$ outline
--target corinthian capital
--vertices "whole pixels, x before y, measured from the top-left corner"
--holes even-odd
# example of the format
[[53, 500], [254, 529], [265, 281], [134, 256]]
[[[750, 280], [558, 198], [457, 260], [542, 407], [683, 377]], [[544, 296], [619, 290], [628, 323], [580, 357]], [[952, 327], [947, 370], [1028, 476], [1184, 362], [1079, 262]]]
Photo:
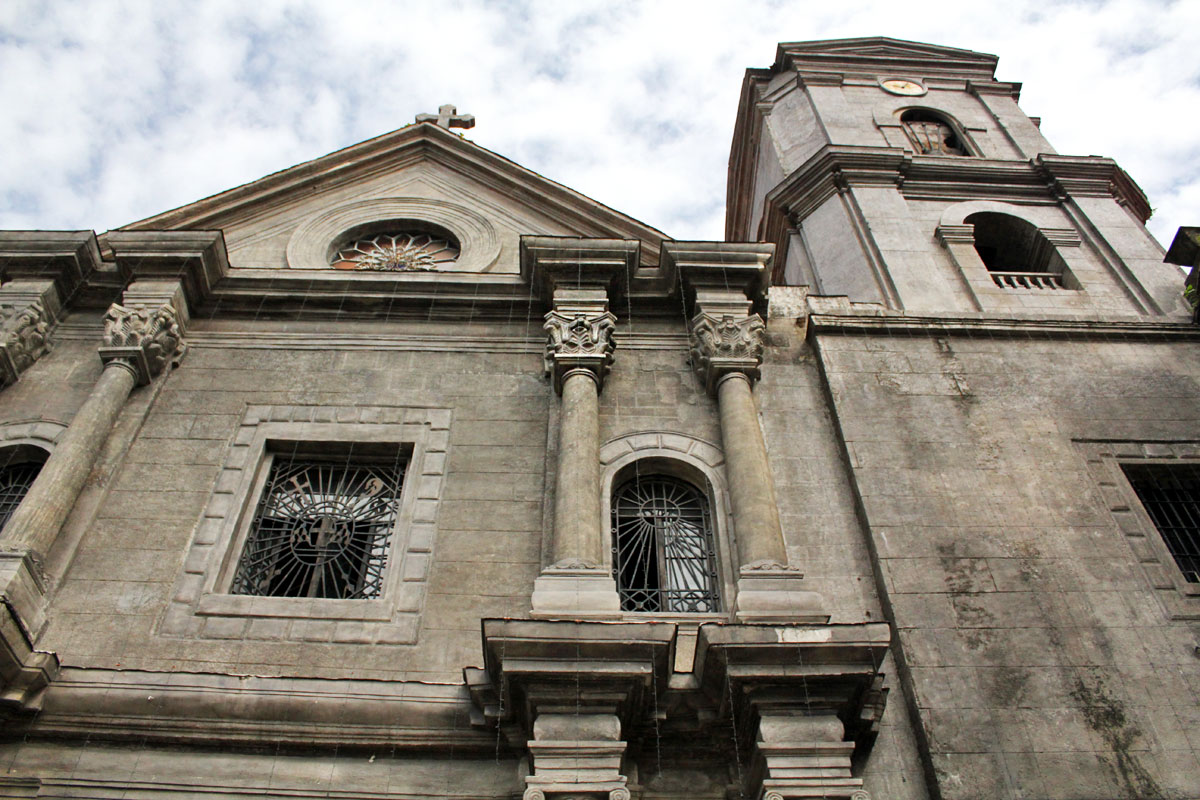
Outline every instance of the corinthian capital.
[[36, 360], [49, 351], [51, 346], [48, 336], [50, 320], [41, 301], [35, 301], [25, 304], [0, 304], [0, 386], [6, 386], [16, 381], [20, 373], [32, 365]]
[[573, 369], [583, 368], [593, 372], [600, 385], [613, 360], [612, 354], [615, 346], [612, 337], [616, 319], [610, 312], [573, 310], [565, 312], [554, 310], [546, 314], [544, 327], [548, 334], [546, 353], [546, 368], [553, 376], [556, 391], [561, 392], [561, 382], [566, 372]]
[[691, 354], [693, 365], [704, 381], [708, 391], [713, 394], [720, 377], [735, 372], [745, 374], [752, 382], [758, 378], [764, 345], [765, 324], [757, 314], [735, 316], [730, 314], [718, 316], [706, 313], [699, 313], [692, 319], [691, 336]]
[[147, 384], [162, 371], [169, 361], [182, 351], [184, 344], [174, 309], [168, 304], [153, 306], [134, 304], [127, 306], [112, 304], [105, 317], [104, 345], [98, 349], [103, 362], [122, 361], [132, 366], [141, 385]]

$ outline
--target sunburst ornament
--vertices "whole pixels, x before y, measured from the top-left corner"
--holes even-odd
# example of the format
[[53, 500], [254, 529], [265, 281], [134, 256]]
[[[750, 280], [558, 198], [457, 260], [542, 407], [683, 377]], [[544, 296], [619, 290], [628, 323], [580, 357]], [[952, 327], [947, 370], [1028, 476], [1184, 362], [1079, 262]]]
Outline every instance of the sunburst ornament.
[[414, 232], [387, 232], [358, 239], [338, 251], [331, 264], [334, 268], [348, 270], [397, 271], [433, 271], [445, 264], [453, 263], [459, 256], [460, 250], [457, 244], [447, 239], [426, 233]]

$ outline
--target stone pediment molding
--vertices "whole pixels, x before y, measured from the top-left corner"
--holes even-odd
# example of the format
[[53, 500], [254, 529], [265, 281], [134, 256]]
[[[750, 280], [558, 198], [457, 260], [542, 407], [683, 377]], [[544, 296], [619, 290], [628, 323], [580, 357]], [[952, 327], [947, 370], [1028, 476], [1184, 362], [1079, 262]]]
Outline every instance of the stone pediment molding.
[[135, 231], [224, 228], [260, 213], [264, 205], [284, 205], [308, 196], [318, 187], [323, 191], [342, 188], [375, 175], [405, 167], [420, 159], [430, 159], [513, 198], [536, 198], [538, 210], [579, 235], [635, 239], [647, 245], [647, 252], [653, 257], [666, 234], [519, 165], [455, 133], [430, 124], [413, 124], [196, 202], [123, 226], [122, 231]]
[[488, 272], [496, 266], [501, 250], [500, 238], [494, 226], [484, 217], [466, 206], [438, 199], [415, 197], [384, 197], [343, 204], [310, 216], [296, 228], [287, 244], [287, 264], [290, 269], [330, 269], [331, 249], [338, 237], [357, 227], [390, 221], [428, 223], [446, 228], [458, 239], [461, 249], [460, 257], [454, 263], [438, 268], [444, 272]]
[[969, 78], [979, 81], [991, 80], [998, 60], [997, 56], [963, 49], [884, 37], [861, 37], [820, 41], [781, 43], [778, 47], [774, 70], [791, 69], [803, 72], [830, 72], [872, 76], [896, 74], [905, 77], [912, 74], [950, 78]]

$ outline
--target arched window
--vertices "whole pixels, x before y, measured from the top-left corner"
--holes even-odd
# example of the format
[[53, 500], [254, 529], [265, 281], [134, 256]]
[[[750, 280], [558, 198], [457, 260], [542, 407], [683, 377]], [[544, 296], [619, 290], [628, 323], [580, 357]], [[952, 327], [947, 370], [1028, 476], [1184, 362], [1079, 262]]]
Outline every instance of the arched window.
[[719, 611], [718, 579], [712, 520], [706, 495], [690, 483], [668, 474], [637, 475], [614, 490], [612, 502], [613, 571], [618, 587], [622, 610], [638, 612], [709, 613]]
[[918, 154], [961, 156], [968, 156], [972, 155], [955, 126], [945, 117], [925, 109], [910, 109], [901, 114], [901, 122], [907, 135], [912, 142]]
[[27, 493], [47, 457], [46, 452], [34, 446], [18, 446], [0, 449], [0, 530], [4, 527]]
[[1067, 273], [1065, 263], [1054, 245], [1032, 224], [1017, 217], [995, 212], [977, 212], [966, 217], [963, 222], [974, 225], [974, 247], [997, 285], [1002, 288], [1059, 289], [1064, 287], [1064, 279]]

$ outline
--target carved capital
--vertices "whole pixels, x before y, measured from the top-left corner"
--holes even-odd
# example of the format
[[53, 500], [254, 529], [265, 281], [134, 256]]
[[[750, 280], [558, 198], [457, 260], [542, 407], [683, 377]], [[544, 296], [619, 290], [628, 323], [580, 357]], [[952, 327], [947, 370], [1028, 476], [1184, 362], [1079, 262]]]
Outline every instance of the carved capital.
[[745, 374], [752, 382], [758, 378], [765, 341], [765, 324], [757, 314], [743, 316], [723, 315], [719, 317], [704, 312], [693, 317], [691, 331], [691, 355], [693, 366], [704, 381], [709, 393], [714, 393], [719, 380], [726, 375], [735, 372]]
[[615, 327], [616, 317], [609, 312], [594, 312], [576, 311], [564, 313], [554, 309], [546, 314], [544, 327], [548, 335], [546, 350], [546, 371], [553, 376], [556, 391], [561, 393], [563, 376], [570, 370], [581, 368], [591, 371], [596, 377], [598, 384], [602, 387], [604, 377], [612, 363], [615, 344], [612, 337]]
[[138, 377], [139, 385], [145, 385], [158, 375], [170, 361], [182, 352], [184, 344], [174, 309], [169, 305], [149, 306], [138, 304], [127, 306], [112, 304], [105, 317], [104, 344], [99, 350], [103, 362], [121, 361], [131, 365]]
[[30, 303], [17, 305], [0, 304], [0, 386], [7, 386], [16, 381], [20, 374], [51, 349], [48, 333], [51, 321], [41, 301], [36, 300]]

